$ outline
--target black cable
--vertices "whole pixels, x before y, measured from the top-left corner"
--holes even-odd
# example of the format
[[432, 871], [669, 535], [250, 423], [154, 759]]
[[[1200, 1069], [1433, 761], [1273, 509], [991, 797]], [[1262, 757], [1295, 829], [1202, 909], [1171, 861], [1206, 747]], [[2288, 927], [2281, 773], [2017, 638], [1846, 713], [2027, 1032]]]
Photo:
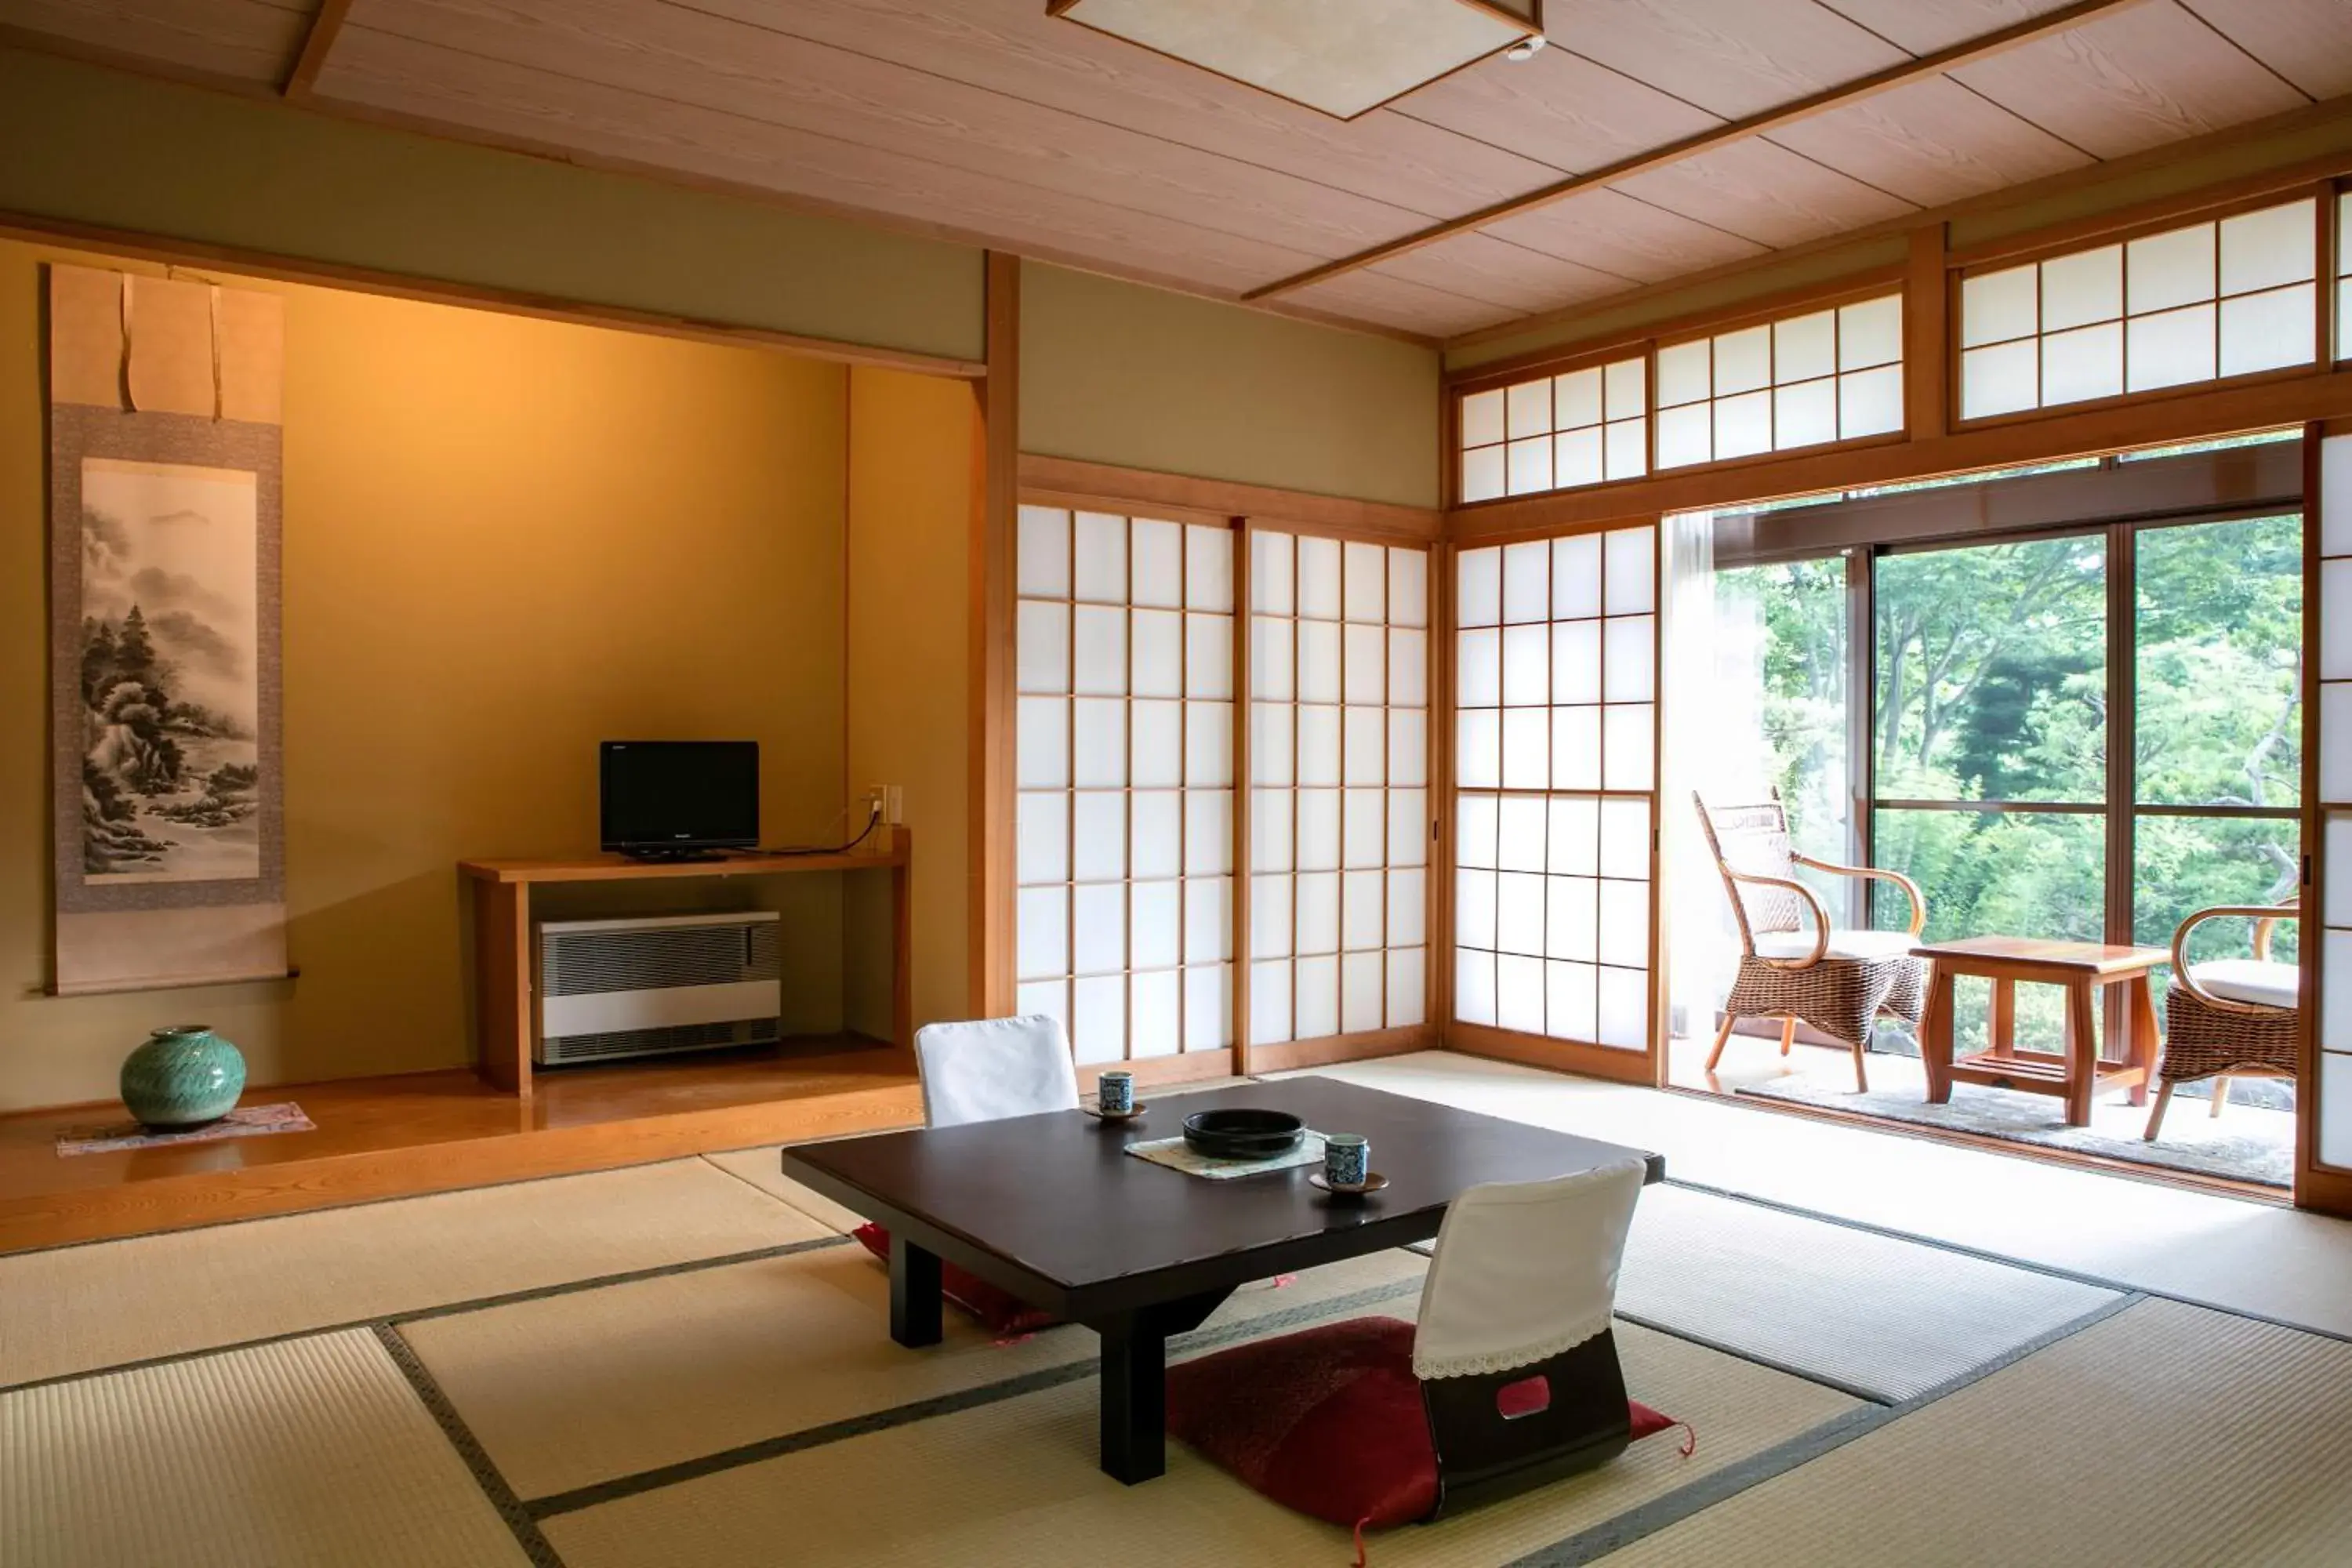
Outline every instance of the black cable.
[[871, 805], [868, 820], [864, 829], [854, 838], [842, 845], [827, 847], [790, 847], [769, 848], [755, 848], [749, 852], [761, 857], [789, 858], [847, 853], [865, 842], [881, 823], [883, 812], [880, 803], [877, 802]]

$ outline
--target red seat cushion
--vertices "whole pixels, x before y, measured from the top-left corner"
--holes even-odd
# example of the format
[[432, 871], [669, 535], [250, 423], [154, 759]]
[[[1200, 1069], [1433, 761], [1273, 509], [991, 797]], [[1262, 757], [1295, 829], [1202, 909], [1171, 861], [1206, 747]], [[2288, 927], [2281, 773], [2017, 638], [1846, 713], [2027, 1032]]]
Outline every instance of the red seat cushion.
[[[1173, 1366], [1167, 1373], [1166, 1428], [1208, 1459], [1280, 1504], [1341, 1526], [1385, 1527], [1427, 1517], [1439, 1501], [1437, 1458], [1412, 1362], [1414, 1324], [1377, 1317], [1346, 1321], [1234, 1348]], [[1532, 1378], [1505, 1389], [1503, 1402], [1520, 1411], [1542, 1406], [1549, 1392]], [[1677, 1424], [1638, 1404], [1629, 1405], [1636, 1440]]]
[[[941, 1261], [942, 1297], [1000, 1337], [1021, 1335], [1058, 1325], [1060, 1320], [950, 1262]], [[886, 1227], [869, 1222], [852, 1232], [854, 1238], [885, 1264], [888, 1262], [891, 1237]]]

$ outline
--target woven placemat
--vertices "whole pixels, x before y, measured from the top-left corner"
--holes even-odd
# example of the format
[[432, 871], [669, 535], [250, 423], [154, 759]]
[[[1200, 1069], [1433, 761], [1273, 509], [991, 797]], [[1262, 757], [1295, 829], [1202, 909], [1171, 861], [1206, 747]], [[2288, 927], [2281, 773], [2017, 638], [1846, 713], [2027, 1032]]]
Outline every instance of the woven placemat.
[[1127, 1145], [1126, 1153], [1192, 1175], [1215, 1180], [1241, 1177], [1320, 1163], [1324, 1155], [1324, 1135], [1308, 1129], [1296, 1147], [1279, 1155], [1257, 1160], [1220, 1159], [1199, 1153], [1181, 1136]]

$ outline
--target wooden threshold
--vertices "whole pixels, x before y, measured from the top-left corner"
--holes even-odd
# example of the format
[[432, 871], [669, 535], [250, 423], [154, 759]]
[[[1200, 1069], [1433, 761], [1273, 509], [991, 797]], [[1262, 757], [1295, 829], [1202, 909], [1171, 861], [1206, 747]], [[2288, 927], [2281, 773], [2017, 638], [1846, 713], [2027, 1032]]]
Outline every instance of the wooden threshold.
[[921, 1121], [919, 1087], [908, 1052], [845, 1034], [704, 1057], [544, 1070], [529, 1100], [495, 1088], [467, 1068], [248, 1089], [247, 1103], [296, 1101], [318, 1130], [62, 1158], [54, 1146], [60, 1131], [124, 1121], [113, 1101], [0, 1116], [0, 1254], [520, 1180], [643, 1163], [707, 1152], [900, 1128]]

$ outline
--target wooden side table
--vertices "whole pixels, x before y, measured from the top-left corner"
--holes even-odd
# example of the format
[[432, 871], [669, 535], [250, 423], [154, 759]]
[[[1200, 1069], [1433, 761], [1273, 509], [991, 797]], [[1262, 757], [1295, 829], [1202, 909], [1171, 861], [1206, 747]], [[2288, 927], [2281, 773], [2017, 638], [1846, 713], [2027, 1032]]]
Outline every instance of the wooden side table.
[[[2144, 1105], [2155, 1069], [2158, 1036], [2149, 986], [2148, 971], [2171, 956], [2165, 949], [1993, 936], [1982, 936], [1915, 946], [1911, 955], [1931, 961], [1934, 968], [1920, 1036], [1929, 1103], [1948, 1103], [1956, 1080], [2063, 1097], [2068, 1125], [2088, 1125], [2094, 1095], [2128, 1086], [2132, 1105]], [[2065, 992], [2064, 1049], [2057, 1053], [2016, 1048], [2014, 1036], [2014, 987], [2020, 983], [2059, 984]], [[1992, 984], [1989, 1049], [1954, 1059], [1954, 982], [1963, 974], [1987, 977]], [[2126, 986], [2124, 1037], [2103, 1061], [2099, 1048], [2097, 995], [2108, 984]]]

